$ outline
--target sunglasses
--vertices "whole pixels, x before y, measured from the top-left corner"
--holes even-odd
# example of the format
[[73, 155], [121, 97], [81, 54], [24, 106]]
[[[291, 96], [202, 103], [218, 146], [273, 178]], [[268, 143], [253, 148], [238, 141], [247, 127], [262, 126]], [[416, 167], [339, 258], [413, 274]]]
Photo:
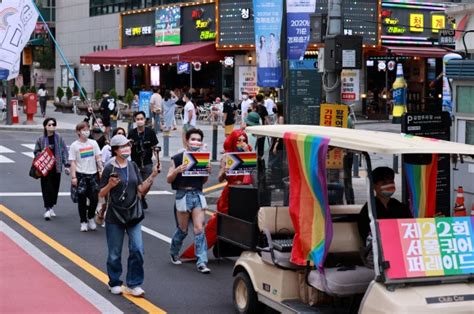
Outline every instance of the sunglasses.
[[49, 127], [50, 126], [56, 126], [56, 123], [51, 123], [46, 125]]

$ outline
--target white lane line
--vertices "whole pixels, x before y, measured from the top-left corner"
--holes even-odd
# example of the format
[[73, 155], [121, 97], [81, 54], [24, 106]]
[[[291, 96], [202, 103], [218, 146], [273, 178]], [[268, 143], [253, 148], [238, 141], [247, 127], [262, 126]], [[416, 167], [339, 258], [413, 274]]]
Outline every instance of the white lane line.
[[34, 153], [32, 152], [22, 152], [22, 154], [28, 157], [33, 158], [34, 158]]
[[13, 160], [6, 157], [2, 155], [0, 155], [0, 163], [12, 163], [16, 162], [14, 161]]
[[109, 301], [90, 287], [80, 280], [42, 252], [36, 247], [2, 221], [0, 221], [0, 231], [6, 235], [38, 262], [61, 280], [73, 289], [80, 295], [98, 309], [101, 313], [123, 313], [120, 309], [116, 307]]
[[172, 239], [169, 237], [165, 235], [153, 230], [142, 225], [142, 231], [148, 234], [161, 240], [170, 244]]
[[31, 150], [34, 150], [35, 146], [35, 144], [20, 144], [23, 146]]
[[[42, 192], [0, 192], [0, 196], [7, 197], [33, 197], [42, 196]], [[173, 195], [173, 193], [168, 191], [151, 191], [146, 195]], [[70, 196], [70, 192], [60, 192], [59, 191], [58, 196]]]
[[0, 153], [14, 153], [14, 151], [2, 145], [0, 145]]

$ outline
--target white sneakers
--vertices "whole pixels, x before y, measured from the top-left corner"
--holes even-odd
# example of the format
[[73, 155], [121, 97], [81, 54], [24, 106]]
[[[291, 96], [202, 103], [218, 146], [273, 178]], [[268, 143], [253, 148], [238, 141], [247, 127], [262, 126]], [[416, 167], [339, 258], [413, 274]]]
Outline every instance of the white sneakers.
[[56, 217], [56, 215], [52, 207], [49, 211], [50, 212], [50, 216], [52, 217]]
[[51, 217], [51, 210], [47, 210], [45, 211], [43, 216], [46, 221], [49, 221]]
[[83, 232], [87, 232], [88, 230], [88, 228], [87, 223], [83, 222], [84, 223], [81, 223], [80, 231]]
[[96, 230], [96, 224], [94, 220], [94, 218], [90, 219], [89, 219], [87, 224], [88, 230], [89, 230], [93, 231]]
[[132, 295], [136, 297], [143, 297], [145, 293], [145, 291], [140, 287], [138, 286], [133, 288], [125, 287], [125, 292]]
[[109, 289], [111, 293], [115, 295], [119, 295], [122, 294], [122, 288], [121, 286], [117, 286], [111, 287], [109, 285]]

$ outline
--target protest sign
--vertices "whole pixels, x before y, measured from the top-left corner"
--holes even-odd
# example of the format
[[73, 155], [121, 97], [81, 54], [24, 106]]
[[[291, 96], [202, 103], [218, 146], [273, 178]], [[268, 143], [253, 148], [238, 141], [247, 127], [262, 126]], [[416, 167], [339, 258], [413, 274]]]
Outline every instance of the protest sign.
[[183, 164], [186, 165], [186, 169], [182, 175], [190, 177], [191, 176], [209, 176], [209, 171], [208, 173], [207, 167], [210, 161], [210, 152], [190, 152], [186, 151], [183, 155]]
[[255, 152], [235, 152], [231, 153], [226, 153], [226, 176], [232, 176], [250, 174], [256, 167], [257, 160], [257, 156]]

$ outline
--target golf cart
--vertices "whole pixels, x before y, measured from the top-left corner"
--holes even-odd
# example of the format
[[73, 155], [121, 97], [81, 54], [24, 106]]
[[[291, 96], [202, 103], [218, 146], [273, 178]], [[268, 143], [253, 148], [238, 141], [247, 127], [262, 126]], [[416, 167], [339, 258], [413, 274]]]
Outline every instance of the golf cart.
[[[272, 125], [246, 128], [250, 134], [284, 140], [286, 157], [282, 165], [288, 166], [289, 172], [281, 171], [282, 180], [268, 179], [269, 169], [265, 169], [265, 158], [259, 163], [257, 188], [259, 205], [254, 217], [238, 217], [229, 210], [228, 214], [218, 213], [218, 241], [229, 243], [243, 250], [234, 267], [233, 299], [236, 310], [241, 313], [260, 313], [264, 305], [284, 313], [417, 313], [421, 312], [442, 313], [472, 313], [474, 306], [474, 219], [470, 217], [452, 217], [436, 218], [426, 216], [409, 219], [391, 219], [377, 220], [372, 175], [371, 153], [384, 154], [402, 154], [418, 171], [427, 165], [435, 162], [436, 154], [464, 155], [464, 162], [474, 162], [474, 146], [392, 133], [314, 126], [292, 125]], [[327, 159], [333, 149], [341, 149], [343, 154], [358, 153], [364, 157], [366, 173], [366, 191], [356, 194], [356, 204], [341, 203], [329, 197]], [[356, 219], [365, 201], [368, 205], [372, 238], [373, 268], [366, 267], [360, 257], [360, 250], [364, 245], [359, 235]], [[410, 209], [421, 204], [418, 200], [427, 198], [419, 195], [410, 195]], [[434, 186], [427, 183], [418, 193], [428, 193], [432, 198]], [[253, 196], [246, 200], [251, 206]], [[464, 174], [474, 179], [472, 172]]]

